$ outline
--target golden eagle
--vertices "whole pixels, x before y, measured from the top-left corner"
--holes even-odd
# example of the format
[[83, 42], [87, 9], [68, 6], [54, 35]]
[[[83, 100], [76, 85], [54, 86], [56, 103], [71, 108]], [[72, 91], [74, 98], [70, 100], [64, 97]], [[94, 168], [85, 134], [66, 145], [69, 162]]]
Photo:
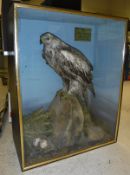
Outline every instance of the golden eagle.
[[48, 65], [55, 70], [56, 73], [59, 74], [63, 81], [64, 85], [64, 86], [63, 90], [66, 91], [70, 94], [74, 94], [83, 97], [87, 89], [88, 88], [93, 94], [95, 97], [95, 93], [92, 81], [92, 75], [93, 67], [89, 60], [86, 57], [81, 51], [76, 48], [75, 48], [61, 40], [60, 38], [53, 34], [49, 32], [45, 33], [43, 33], [40, 37], [40, 44], [44, 44], [43, 51], [42, 55]]

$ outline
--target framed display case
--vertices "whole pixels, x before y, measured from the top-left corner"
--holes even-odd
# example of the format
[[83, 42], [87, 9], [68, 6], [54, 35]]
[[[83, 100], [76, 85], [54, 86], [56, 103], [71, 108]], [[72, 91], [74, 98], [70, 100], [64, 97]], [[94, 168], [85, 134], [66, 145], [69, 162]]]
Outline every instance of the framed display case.
[[123, 70], [124, 60], [127, 25], [127, 19], [106, 16], [102, 16], [97, 14], [86, 13], [34, 6], [15, 3], [12, 11], [14, 15], [13, 31], [10, 27], [10, 34], [14, 39], [14, 57], [9, 58], [10, 80], [10, 85], [12, 112], [13, 135], [22, 169], [25, 170], [49, 163], [97, 148], [116, 142], [117, 138], [119, 123], [121, 102]]

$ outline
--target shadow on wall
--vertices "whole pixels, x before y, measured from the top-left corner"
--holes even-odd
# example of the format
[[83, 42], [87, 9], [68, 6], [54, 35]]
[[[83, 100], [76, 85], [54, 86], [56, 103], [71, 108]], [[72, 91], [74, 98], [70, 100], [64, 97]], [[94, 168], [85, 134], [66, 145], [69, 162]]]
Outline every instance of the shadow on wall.
[[70, 1], [62, 0], [36, 0], [38, 1], [34, 0], [22, 0], [23, 2], [36, 5], [49, 6], [57, 7], [62, 8], [69, 9], [80, 10], [81, 8], [81, 0], [68, 0]]

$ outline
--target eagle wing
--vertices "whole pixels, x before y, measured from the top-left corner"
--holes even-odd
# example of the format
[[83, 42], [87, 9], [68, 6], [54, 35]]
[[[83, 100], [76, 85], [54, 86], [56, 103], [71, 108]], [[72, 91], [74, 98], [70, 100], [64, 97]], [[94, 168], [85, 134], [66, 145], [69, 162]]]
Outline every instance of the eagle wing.
[[78, 75], [85, 81], [87, 80], [88, 83], [91, 83], [92, 79], [92, 72], [93, 68], [90, 62], [82, 53], [77, 50], [78, 49], [67, 47], [69, 48], [63, 48], [59, 50], [59, 54], [60, 54], [62, 59], [60, 59], [61, 64], [64, 65], [64, 69], [68, 70], [70, 73], [70, 70], [72, 74], [75, 74], [75, 76], [79, 76]]

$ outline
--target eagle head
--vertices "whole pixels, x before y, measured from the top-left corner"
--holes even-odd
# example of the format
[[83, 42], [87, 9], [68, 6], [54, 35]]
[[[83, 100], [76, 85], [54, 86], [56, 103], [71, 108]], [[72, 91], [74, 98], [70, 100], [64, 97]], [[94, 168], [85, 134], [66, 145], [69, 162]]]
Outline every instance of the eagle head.
[[43, 33], [40, 37], [40, 44], [50, 44], [55, 38], [55, 37], [52, 33], [46, 32], [48, 33]]

